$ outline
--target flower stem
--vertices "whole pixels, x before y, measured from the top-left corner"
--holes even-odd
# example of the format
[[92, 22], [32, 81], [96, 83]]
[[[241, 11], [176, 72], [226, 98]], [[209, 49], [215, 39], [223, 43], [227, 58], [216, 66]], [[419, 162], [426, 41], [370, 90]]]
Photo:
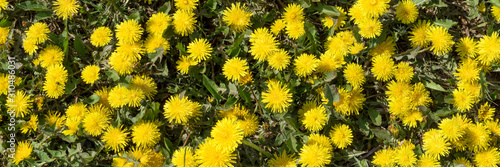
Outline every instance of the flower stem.
[[242, 140], [242, 143], [253, 148], [263, 154], [267, 157], [269, 158], [273, 158], [272, 154], [271, 154], [263, 149], [259, 147], [251, 142], [247, 140]]

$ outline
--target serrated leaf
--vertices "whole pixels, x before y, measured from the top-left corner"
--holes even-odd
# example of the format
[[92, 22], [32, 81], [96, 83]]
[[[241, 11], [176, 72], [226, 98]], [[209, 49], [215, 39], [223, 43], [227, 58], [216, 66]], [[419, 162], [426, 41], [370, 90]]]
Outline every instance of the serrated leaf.
[[51, 10], [47, 8], [47, 2], [43, 1], [44, 2], [36, 1], [28, 1], [21, 3], [16, 6], [26, 11], [51, 11]]
[[379, 128], [374, 128], [370, 130], [375, 134], [375, 136], [378, 138], [385, 139], [383, 140], [388, 140], [390, 139], [392, 135], [391, 134], [388, 130], [384, 130]]

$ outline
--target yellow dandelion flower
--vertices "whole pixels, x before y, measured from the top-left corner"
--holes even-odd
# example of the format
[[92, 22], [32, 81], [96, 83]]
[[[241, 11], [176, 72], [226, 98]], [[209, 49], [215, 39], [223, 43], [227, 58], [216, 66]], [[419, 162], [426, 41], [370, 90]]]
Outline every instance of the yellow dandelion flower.
[[306, 145], [316, 145], [316, 144], [321, 146], [322, 147], [326, 148], [330, 151], [334, 150], [333, 149], [333, 145], [332, 147], [330, 140], [327, 136], [320, 134], [314, 133], [309, 135], [307, 140]]
[[363, 50], [366, 49], [366, 48], [363, 43], [355, 42], [357, 43], [355, 43], [351, 46], [349, 48], [349, 53], [355, 55], [359, 53]]
[[324, 16], [321, 20], [323, 24], [324, 27], [330, 28], [334, 26], [335, 24], [334, 30], [337, 30], [345, 25], [345, 19], [347, 19], [347, 14], [343, 8], [338, 6], [334, 7], [337, 8], [340, 12], [339, 16], [335, 17], [336, 16], [328, 15]]
[[491, 62], [496, 61], [500, 59], [500, 39], [498, 33], [499, 32], [493, 32], [490, 36], [484, 35], [480, 40], [477, 45], [478, 56], [475, 58], [483, 65], [490, 65]]
[[126, 44], [130, 44], [138, 42], [140, 40], [141, 36], [143, 33], [143, 29], [137, 21], [133, 20], [126, 20], [128, 21], [121, 22], [121, 23], [117, 25], [115, 30], [117, 39], [121, 42], [120, 43]]
[[154, 36], [148, 36], [148, 37], [144, 43], [144, 46], [146, 53], [154, 53], [158, 52], [154, 49], [161, 48], [159, 47], [163, 48], [163, 55], [165, 55], [170, 48], [170, 44], [167, 39], [166, 39], [161, 36], [157, 36], [153, 35]]
[[127, 96], [125, 100], [126, 102], [127, 100], [127, 105], [130, 107], [137, 107], [139, 106], [141, 101], [145, 98], [145, 95], [142, 89], [137, 88], [135, 89], [129, 89]]
[[243, 131], [240, 127], [240, 125], [235, 119], [227, 118], [223, 118], [223, 119], [217, 122], [214, 128], [212, 128], [211, 135], [213, 139], [211, 142], [215, 143], [220, 151], [225, 152], [232, 152], [236, 149], [243, 139]]
[[104, 110], [102, 105], [93, 105], [85, 115], [82, 122], [84, 131], [88, 133], [90, 135], [95, 137], [101, 135], [105, 129], [109, 126], [110, 122], [110, 118], [109, 114], [105, 111]]
[[488, 130], [492, 132], [493, 134], [500, 135], [500, 124], [498, 119], [494, 119], [496, 120], [489, 120], [485, 122], [486, 127], [487, 125]]
[[395, 68], [394, 75], [395, 79], [399, 82], [410, 82], [414, 75], [414, 73], [413, 66], [412, 68], [409, 64], [409, 62], [401, 62], [396, 65], [396, 70]]
[[497, 22], [499, 22], [500, 20], [500, 7], [498, 7], [494, 5], [492, 5], [491, 12]]
[[294, 63], [295, 69], [293, 70], [297, 73], [296, 74], [302, 77], [306, 77], [308, 75], [312, 74], [316, 69], [318, 65], [320, 60], [319, 60], [313, 55], [304, 53], [295, 59]]
[[180, 148], [176, 150], [173, 154], [172, 159], [172, 164], [176, 165], [174, 166], [185, 167], [197, 167], [196, 159], [195, 158], [193, 149], [190, 147], [180, 147]]
[[34, 114], [33, 113], [30, 117], [30, 120], [26, 122], [26, 123], [22, 125], [20, 129], [21, 131], [21, 133], [25, 134], [33, 131], [33, 132], [37, 130], [38, 120], [38, 116]]
[[107, 132], [104, 132], [101, 138], [104, 143], [106, 148], [111, 149], [115, 152], [122, 152], [127, 145], [128, 140], [129, 141], [127, 129], [122, 129], [122, 126], [117, 127], [109, 126], [106, 131]]
[[101, 47], [107, 45], [111, 41], [112, 37], [112, 31], [107, 27], [100, 27], [96, 29], [95, 29], [90, 38], [90, 40], [91, 44], [97, 47]]
[[330, 132], [330, 138], [332, 142], [337, 148], [342, 149], [346, 148], [348, 146], [352, 143], [352, 139], [353, 137], [352, 132], [348, 125], [340, 124], [336, 124]]
[[88, 65], [90, 66], [86, 66], [82, 71], [81, 77], [84, 82], [88, 84], [92, 84], [97, 80], [99, 79], [99, 72], [100, 70], [98, 66], [94, 65]]
[[189, 56], [183, 56], [176, 62], [177, 64], [177, 66], [176, 67], [178, 72], [180, 72], [182, 74], [187, 74], [189, 71], [190, 66], [194, 66], [198, 64], [197, 63], [196, 61], [189, 58], [187, 57]]
[[[145, 150], [134, 150], [133, 154], [137, 155], [137, 157], [134, 156], [134, 158], [140, 162], [138, 166], [139, 167], [161, 167], [165, 161], [165, 158], [161, 153], [157, 152], [156, 153], [154, 149], [149, 149]], [[136, 153], [139, 152], [141, 153]], [[134, 165], [133, 163], [132, 166]]]
[[354, 87], [362, 87], [365, 82], [365, 77], [364, 73], [365, 73], [361, 66], [361, 65], [354, 63], [351, 63], [347, 64], [346, 68], [344, 71], [344, 76], [349, 84], [350, 84]]
[[223, 73], [225, 77], [229, 80], [233, 81], [237, 81], [242, 77], [244, 77], [247, 73], [247, 71], [249, 68], [247, 64], [247, 61], [239, 58], [240, 57], [235, 57], [226, 61], [223, 67]]
[[53, 2], [53, 9], [56, 15], [64, 20], [69, 19], [67, 18], [71, 19], [74, 13], [75, 15], [81, 7], [81, 6], [78, 5], [76, 0], [57, 0]]
[[194, 118], [201, 114], [201, 107], [199, 103], [191, 101], [185, 96], [182, 97], [182, 98], [178, 95], [174, 96], [171, 96], [166, 102], [163, 109], [164, 109], [164, 116], [168, 119], [169, 123], [171, 123], [175, 122], [175, 124], [186, 124], [189, 120], [190, 119]]
[[132, 84], [130, 86], [131, 89], [141, 89], [144, 93], [145, 96], [149, 98], [147, 99], [152, 99], [157, 92], [157, 86], [155, 82], [151, 77], [144, 75], [134, 75], [134, 76], [131, 81]]
[[346, 63], [344, 60], [344, 56], [337, 53], [333, 53], [329, 50], [320, 56], [320, 58], [316, 71], [320, 72], [325, 73], [332, 71], [334, 71], [340, 68]]
[[444, 27], [438, 26], [432, 26], [428, 29], [427, 34], [428, 40], [432, 42], [432, 46], [430, 50], [436, 55], [440, 55], [440, 56], [448, 53], [451, 49], [454, 43], [452, 39], [453, 37]]
[[45, 115], [45, 119], [48, 125], [57, 127], [58, 128], [62, 128], [63, 126], [63, 122], [65, 119], [65, 118], [60, 116], [60, 113], [52, 111], [49, 111], [48, 114]]
[[300, 22], [287, 22], [286, 28], [285, 29], [287, 34], [290, 38], [295, 40], [299, 38], [305, 34], [304, 22], [302, 21]]
[[429, 45], [430, 43], [431, 42], [427, 40], [428, 36], [427, 35], [427, 31], [431, 28], [431, 24], [429, 21], [423, 20], [425, 21], [419, 20], [417, 24], [413, 26], [410, 32], [409, 33], [409, 39], [411, 43], [412, 47], [417, 48], [415, 47], [421, 46], [419, 47], [423, 48]]
[[187, 53], [189, 53], [188, 57], [193, 60], [197, 62], [199, 62], [203, 60], [205, 60], [211, 56], [211, 54], [212, 50], [211, 45], [207, 40], [202, 38], [199, 38], [189, 43]]
[[482, 123], [478, 123], [474, 124], [469, 124], [466, 130], [465, 137], [466, 142], [468, 147], [470, 151], [475, 151], [475, 152], [486, 149], [489, 145], [489, 141], [491, 140], [490, 135], [490, 131], [488, 131], [486, 126]]
[[110, 105], [114, 108], [118, 108], [126, 105], [129, 103], [128, 98], [130, 91], [129, 89], [120, 85], [117, 85], [109, 92], [108, 99]]
[[271, 56], [268, 57], [267, 60], [272, 69], [276, 70], [281, 71], [287, 68], [287, 67], [290, 63], [291, 56], [290, 56], [288, 52], [283, 49], [279, 49], [279, 50], [272, 53]]
[[394, 158], [399, 165], [403, 167], [408, 167], [413, 166], [416, 164], [417, 160], [417, 158], [413, 150], [415, 147], [415, 145], [410, 142], [412, 141], [405, 141], [403, 145], [399, 146], [396, 150], [394, 156]]
[[286, 23], [284, 19], [278, 19], [276, 20], [275, 20], [270, 28], [272, 33], [276, 35], [277, 35], [286, 27]]
[[238, 124], [239, 123], [241, 128], [244, 132], [243, 131], [243, 136], [246, 137], [250, 136], [255, 134], [258, 128], [259, 123], [258, 120], [257, 116], [256, 116], [252, 114], [247, 116], [243, 119], [242, 120], [238, 120]]
[[460, 56], [464, 58], [467, 57], [475, 57], [476, 55], [477, 42], [475, 42], [473, 38], [469, 37], [463, 37], [465, 38], [461, 38], [460, 42], [456, 44], [456, 50]]
[[474, 157], [474, 161], [478, 167], [495, 167], [499, 165], [500, 163], [500, 153], [498, 150], [498, 148], [492, 148], [494, 147], [487, 149], [476, 153]]
[[459, 115], [456, 115], [451, 118], [446, 118], [442, 120], [439, 124], [439, 127], [443, 136], [444, 137], [449, 141], [450, 141], [454, 142], [459, 140], [465, 134], [468, 123], [468, 121], [463, 117]]
[[[48, 38], [48, 33], [50, 33], [50, 31], [47, 24], [46, 23], [38, 22], [29, 27], [28, 31], [26, 31], [27, 41], [31, 42], [30, 45], [40, 44], [45, 42]], [[27, 50], [26, 46], [25, 49], [26, 50]], [[28, 48], [32, 48], [34, 47], [30, 47]]]
[[118, 74], [122, 76], [125, 75], [132, 73], [134, 67], [137, 62], [137, 60], [133, 59], [134, 58], [124, 56], [117, 52], [113, 52], [109, 58], [109, 63], [111, 66], [111, 68], [115, 70]]
[[392, 37], [387, 37], [385, 41], [381, 43], [371, 50], [368, 53], [374, 57], [383, 56], [392, 56], [395, 54], [396, 46]]
[[457, 72], [453, 75], [459, 80], [466, 82], [473, 82], [479, 80], [479, 76], [480, 70], [476, 61], [470, 58], [467, 58], [463, 60], [459, 68], [456, 69]]
[[430, 155], [426, 153], [422, 155], [421, 154], [420, 158], [417, 163], [417, 167], [440, 167], [440, 166], [439, 162], [435, 158]]
[[337, 102], [333, 102], [336, 111], [343, 115], [347, 116], [351, 115], [355, 115], [359, 114], [359, 111], [362, 107], [365, 100], [364, 94], [361, 93], [363, 89], [359, 88], [355, 88], [351, 91], [350, 92], [345, 89], [341, 87], [337, 88], [337, 89], [339, 93], [339, 101]]
[[18, 118], [22, 118], [30, 113], [31, 113], [32, 105], [33, 101], [31, 97], [31, 95], [27, 94], [23, 91], [21, 90], [19, 90], [15, 92], [15, 95], [13, 99], [10, 95], [7, 101], [7, 105], [6, 105], [9, 111], [14, 111], [15, 113], [15, 117]]
[[107, 87], [103, 87], [102, 89], [98, 90], [95, 92], [94, 93], [94, 94], [99, 96], [100, 98], [98, 102], [97, 103], [102, 105], [108, 108], [111, 108], [111, 106], [108, 100], [109, 92], [109, 88]]
[[356, 24], [361, 24], [359, 23], [365, 19], [369, 18], [367, 14], [364, 10], [360, 4], [361, 3], [354, 3], [354, 4], [349, 10], [349, 15], [351, 16], [351, 20], [354, 20], [355, 25]]
[[408, 127], [413, 128], [417, 127], [417, 122], [422, 122], [423, 118], [422, 112], [420, 112], [420, 110], [416, 109], [418, 110], [411, 110], [409, 114], [404, 116], [402, 119], [403, 124]]
[[22, 161], [26, 159], [30, 158], [30, 154], [32, 153], [33, 149], [32, 143], [28, 141], [20, 141], [16, 147], [13, 161], [12, 162], [17, 165]]
[[68, 128], [68, 129], [63, 131], [62, 133], [67, 136], [69, 135], [73, 135], [78, 131], [80, 123], [81, 123], [81, 118], [73, 117], [67, 117], [66, 119], [65, 126], [69, 127]]
[[279, 156], [275, 153], [273, 158], [272, 159], [268, 161], [269, 166], [272, 167], [296, 167], [297, 165], [296, 163], [297, 159], [293, 154], [291, 155], [287, 154], [285, 149], [285, 151], [281, 152]]
[[465, 112], [472, 108], [472, 106], [475, 100], [471, 93], [463, 89], [455, 89], [453, 92], [453, 104], [459, 111], [464, 112]]
[[284, 9], [285, 11], [283, 15], [283, 17], [284, 21], [288, 24], [296, 22], [302, 22], [304, 19], [303, 10], [304, 10], [299, 4], [291, 3], [293, 4], [288, 4], [288, 6]]
[[207, 138], [204, 143], [201, 143], [198, 148], [195, 152], [195, 156], [197, 161], [197, 165], [198, 163], [200, 167], [222, 167], [224, 166], [229, 167], [233, 167], [233, 163], [235, 163], [236, 155], [235, 153], [220, 150], [220, 146], [217, 145], [213, 140], [214, 139]]
[[360, 5], [363, 10], [364, 11], [365, 11], [367, 16], [373, 17], [377, 17], [384, 14], [387, 10], [389, 8], [389, 4], [390, 0], [361, 0], [355, 3], [357, 3]]
[[358, 25], [360, 29], [359, 33], [362, 37], [367, 38], [369, 39], [374, 38], [380, 35], [382, 31], [382, 25], [379, 20], [373, 19], [365, 19]]
[[62, 64], [64, 54], [61, 49], [57, 46], [53, 45], [50, 45], [40, 52], [39, 56], [40, 63], [43, 68], [47, 68], [53, 65], [60, 64]]
[[199, 0], [174, 0], [175, 2], [174, 4], [177, 9], [180, 10], [185, 10], [190, 11], [195, 10], [198, 4], [197, 5], [198, 1]]
[[414, 2], [410, 0], [403, 0], [399, 2], [397, 7], [395, 9], [396, 18], [400, 21], [405, 24], [409, 24], [414, 22], [417, 18], [419, 13], [417, 8]]
[[157, 123], [151, 122], [140, 122], [132, 126], [131, 131], [132, 129], [132, 140], [134, 144], [138, 147], [146, 148], [150, 148], [157, 144], [160, 139], [160, 134], [159, 129]]
[[251, 25], [250, 18], [253, 14], [253, 13], [244, 10], [248, 10], [245, 5], [246, 4], [241, 5], [238, 1], [237, 3], [233, 3], [231, 4], [231, 8], [226, 8], [223, 13], [223, 21], [234, 30], [237, 32], [241, 32], [242, 31]]
[[111, 165], [113, 167], [135, 167], [134, 162], [128, 162], [128, 159], [119, 157], [115, 157], [114, 156], [113, 161]]
[[417, 106], [424, 106], [428, 107], [432, 100], [430, 97], [430, 93], [425, 87], [425, 85], [420, 82], [413, 84], [413, 90], [410, 95], [410, 98], [412, 102], [412, 106], [416, 107]]
[[459, 157], [453, 160], [454, 163], [465, 165], [463, 166], [467, 167], [473, 167], [473, 165], [471, 164], [469, 160], [464, 157]]
[[165, 29], [167, 29], [170, 24], [171, 19], [169, 15], [165, 13], [161, 12], [157, 13], [156, 13], [151, 16], [146, 23], [146, 31], [154, 36], [162, 36], [163, 33]]
[[412, 88], [410, 84], [406, 82], [400, 82], [392, 81], [388, 84], [387, 89], [389, 89], [385, 92], [388, 98], [392, 100], [393, 99], [395, 100], [400, 99], [404, 99], [402, 98], [407, 97], [407, 95], [411, 93]]
[[481, 105], [480, 109], [478, 111], [478, 117], [479, 119], [484, 121], [493, 119], [493, 117], [495, 113], [495, 108], [492, 108], [488, 103], [487, 101], [485, 104]]
[[192, 11], [182, 10], [177, 10], [173, 15], [173, 19], [172, 23], [174, 26], [174, 32], [182, 36], [186, 36], [190, 34], [194, 31], [195, 26], [194, 25], [197, 21], [195, 15]]
[[250, 49], [249, 51], [251, 54], [255, 59], [260, 61], [264, 61], [275, 52], [278, 51], [278, 43], [275, 38], [273, 34], [271, 34], [267, 28], [257, 28], [250, 36]]
[[377, 56], [373, 58], [372, 57], [372, 62], [373, 68], [372, 66], [371, 71], [374, 75], [378, 81], [386, 82], [392, 78], [394, 74], [394, 60], [388, 55], [380, 55], [382, 56]]
[[268, 90], [267, 90], [263, 93], [262, 94], [262, 102], [266, 104], [266, 108], [271, 110], [274, 113], [279, 113], [286, 112], [287, 109], [292, 101], [292, 95], [289, 91], [291, 90], [286, 86], [282, 86], [281, 87], [282, 83], [278, 81], [271, 80], [269, 81], [268, 82]]
[[80, 102], [78, 103], [72, 104], [67, 108], [66, 113], [65, 113], [67, 117], [78, 118], [78, 119], [82, 119], [88, 111], [87, 106], [84, 104]]
[[[27, 54], [32, 55], [37, 52], [35, 51], [39, 48], [38, 47], [35, 42], [35, 40], [29, 39], [30, 40], [26, 39], [23, 39], [23, 46], [25, 53], [29, 53]], [[40, 59], [35, 59], [38, 60]]]
[[115, 52], [119, 54], [119, 55], [128, 59], [133, 59], [131, 60], [137, 61], [141, 59], [141, 54], [143, 54], [144, 50], [144, 49], [141, 43], [137, 42], [131, 43], [127, 43], [119, 42], [117, 45]]
[[396, 152], [394, 149], [390, 148], [388, 149], [382, 149], [376, 152], [371, 162], [375, 165], [379, 165], [382, 167], [393, 167], [396, 162], [394, 158], [396, 156]]
[[5, 10], [8, 4], [9, 4], [7, 0], [0, 0], [0, 11], [3, 10]]
[[[10, 28], [8, 27], [0, 27], [0, 44], [2, 48], [7, 42], [10, 30]], [[1, 7], [1, 3], [2, 3], [0, 0], [0, 9]]]
[[9, 75], [1, 73], [0, 74], [0, 95], [4, 95], [3, 94], [7, 95], [8, 93], [10, 84], [9, 83]]
[[327, 114], [326, 113], [326, 109], [321, 105], [322, 106], [317, 106], [306, 111], [301, 121], [301, 122], [304, 126], [306, 130], [311, 131], [317, 131], [322, 130], [324, 125], [325, 125], [328, 120]]
[[449, 152], [451, 148], [450, 143], [446, 141], [445, 137], [442, 134], [440, 130], [434, 129], [428, 130], [430, 131], [425, 132], [422, 138], [424, 143], [422, 146], [423, 150], [425, 150], [425, 153], [432, 157], [436, 159], [440, 159], [441, 156], [445, 156], [450, 153]]
[[314, 144], [310, 145], [305, 145], [301, 148], [299, 156], [300, 156], [299, 160], [299, 164], [301, 164], [304, 166], [309, 166], [314, 167], [325, 166], [325, 165], [330, 163], [331, 161], [332, 154], [330, 150], [317, 144]]

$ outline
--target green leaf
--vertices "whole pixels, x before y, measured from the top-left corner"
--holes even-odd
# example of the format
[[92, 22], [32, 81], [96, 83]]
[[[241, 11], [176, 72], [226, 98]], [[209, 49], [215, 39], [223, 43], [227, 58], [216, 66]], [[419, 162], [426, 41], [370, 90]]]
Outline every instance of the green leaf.
[[378, 139], [379, 138], [386, 140], [390, 140], [392, 135], [391, 134], [388, 130], [384, 130], [379, 128], [374, 128], [370, 130], [375, 134], [375, 135]]
[[163, 13], [168, 14], [171, 9], [171, 7], [170, 2], [165, 2], [167, 3], [163, 3], [165, 4], [157, 10], [160, 12], [165, 12]]
[[71, 143], [75, 142], [75, 141], [77, 137], [74, 135], [66, 136], [62, 134], [60, 134], [59, 137], [63, 140], [68, 142]]
[[136, 12], [132, 13], [132, 14], [128, 16], [127, 20], [132, 20], [139, 21], [140, 19], [140, 12]]
[[436, 20], [434, 23], [435, 25], [443, 27], [447, 29], [448, 29], [457, 24], [458, 24], [457, 22], [447, 19], [445, 20]]
[[77, 36], [75, 37], [74, 46], [75, 48], [78, 53], [81, 57], [83, 57], [89, 52], [87, 52], [81, 39], [79, 36]]
[[237, 101], [238, 100], [234, 97], [230, 97], [226, 102], [224, 105], [225, 108], [229, 108], [234, 105]]
[[217, 1], [213, 0], [208, 0], [203, 6], [203, 8], [210, 9], [210, 11], [215, 11], [217, 6]]
[[336, 7], [328, 5], [322, 5], [320, 3], [317, 10], [322, 14], [337, 16], [341, 15], [340, 14], [340, 12]]
[[42, 12], [38, 12], [35, 16], [35, 20], [39, 21], [52, 17], [53, 13], [50, 11], [40, 11]]
[[67, 94], [71, 94], [76, 88], [78, 81], [78, 79], [74, 78], [70, 78], [66, 84], [65, 87], [65, 93]]
[[6, 17], [4, 20], [3, 18], [0, 22], [0, 27], [8, 27], [13, 23], [9, 21], [8, 20]]
[[216, 85], [214, 81], [210, 80], [207, 76], [203, 74], [203, 84], [214, 97], [216, 100], [225, 99], [218, 93], [217, 92], [218, 86]]
[[436, 83], [431, 80], [430, 80], [426, 82], [425, 81], [425, 86], [428, 88], [439, 91], [446, 92], [447, 92], [442, 86]]
[[500, 7], [500, 0], [489, 0], [488, 2], [492, 4], [497, 7]]
[[415, 4], [417, 7], [427, 3], [431, 1], [429, 0], [412, 0]]
[[95, 95], [92, 95], [83, 101], [86, 103], [89, 104], [94, 104], [98, 102], [100, 98], [100, 96], [93, 94]]
[[176, 48], [180, 50], [181, 54], [180, 52], [180, 55], [188, 54], [187, 53], [182, 43], [180, 41], [176, 46]]
[[339, 100], [339, 94], [336, 90], [335, 93], [333, 91], [335, 88], [327, 83], [325, 83], [325, 85], [323, 89], [323, 92], [325, 96], [328, 100], [328, 104], [326, 105], [333, 105], [333, 102], [338, 102]]
[[112, 70], [107, 70], [109, 71], [105, 71], [105, 74], [109, 77], [114, 81], [118, 81], [120, 78], [120, 77], [116, 71]]
[[28, 1], [21, 3], [16, 6], [26, 11], [51, 11], [51, 9], [48, 9], [47, 6], [47, 2], [45, 1], [42, 2], [38, 1]]
[[372, 121], [375, 125], [380, 126], [382, 123], [382, 118], [379, 112], [374, 108], [369, 108], [368, 113]]
[[246, 103], [250, 103], [252, 100], [250, 95], [251, 93], [247, 91], [240, 91], [238, 92], [240, 97], [245, 100]]

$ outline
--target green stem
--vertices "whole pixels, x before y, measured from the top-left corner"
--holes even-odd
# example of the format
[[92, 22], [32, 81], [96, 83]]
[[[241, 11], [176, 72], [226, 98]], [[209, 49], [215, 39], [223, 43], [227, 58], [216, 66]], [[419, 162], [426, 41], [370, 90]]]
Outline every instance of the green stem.
[[269, 158], [273, 158], [273, 155], [270, 153], [259, 147], [251, 142], [247, 140], [242, 140], [242, 143], [253, 148], [263, 154], [267, 157]]

